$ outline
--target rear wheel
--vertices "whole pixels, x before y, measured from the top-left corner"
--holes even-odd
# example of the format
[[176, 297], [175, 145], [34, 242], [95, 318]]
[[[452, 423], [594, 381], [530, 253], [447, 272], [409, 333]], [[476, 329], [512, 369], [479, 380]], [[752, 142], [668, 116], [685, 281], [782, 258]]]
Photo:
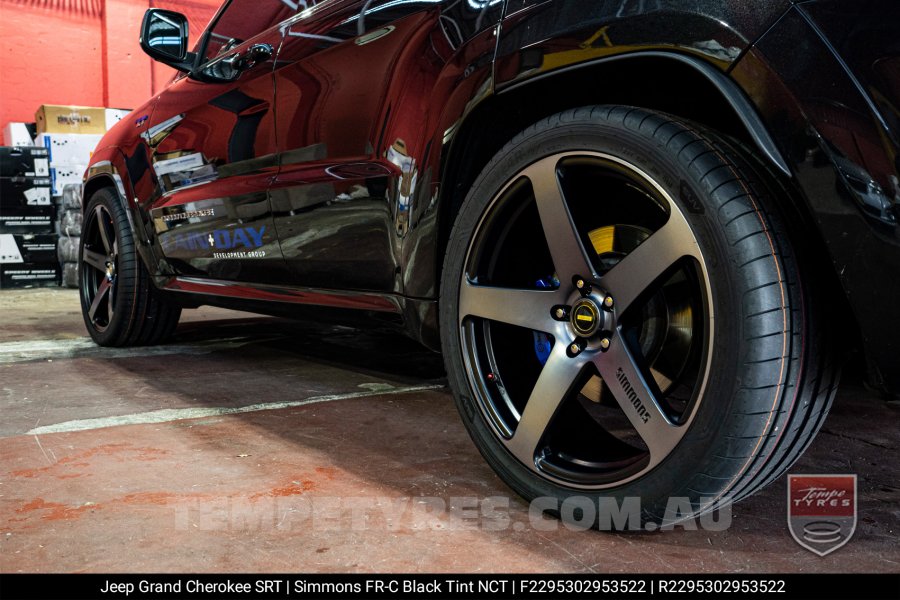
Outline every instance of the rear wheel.
[[820, 319], [800, 278], [796, 258], [769, 192], [766, 177], [734, 146], [708, 131], [651, 112], [625, 107], [595, 107], [561, 113], [524, 131], [495, 157], [475, 183], [454, 225], [443, 273], [441, 304], [442, 349], [459, 409], [475, 443], [498, 474], [522, 496], [641, 498], [641, 523], [662, 524], [686, 498], [696, 515], [748, 494], [783, 472], [809, 443], [827, 411], [837, 380], [826, 339], [812, 336]]
[[115, 193], [108, 189], [101, 189], [92, 196], [85, 209], [80, 253], [81, 267], [79, 274], [79, 285], [83, 317], [90, 336], [101, 346], [133, 346], [159, 343], [169, 337], [177, 326], [181, 308], [168, 302], [151, 284], [149, 275], [138, 255], [128, 218]]

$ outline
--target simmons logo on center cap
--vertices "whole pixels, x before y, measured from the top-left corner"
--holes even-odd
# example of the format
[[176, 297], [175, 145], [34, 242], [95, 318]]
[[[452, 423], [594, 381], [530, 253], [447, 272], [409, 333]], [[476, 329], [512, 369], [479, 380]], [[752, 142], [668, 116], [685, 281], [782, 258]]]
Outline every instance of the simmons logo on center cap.
[[857, 475], [788, 475], [788, 525], [790, 533], [800, 545], [820, 556], [824, 556], [836, 550], [848, 542], [855, 530], [857, 521]]
[[584, 336], [589, 336], [596, 332], [599, 325], [599, 311], [590, 299], [582, 299], [573, 306], [571, 323], [578, 333]]

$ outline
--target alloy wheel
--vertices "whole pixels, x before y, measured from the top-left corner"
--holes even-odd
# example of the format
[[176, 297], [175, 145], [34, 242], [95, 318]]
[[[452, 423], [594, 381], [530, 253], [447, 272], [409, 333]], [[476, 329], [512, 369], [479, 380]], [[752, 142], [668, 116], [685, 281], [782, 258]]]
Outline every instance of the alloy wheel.
[[469, 386], [494, 434], [518, 461], [544, 478], [567, 486], [591, 489], [618, 486], [649, 471], [668, 457], [684, 435], [704, 394], [713, 330], [713, 315], [705, 261], [686, 217], [660, 185], [634, 165], [611, 155], [587, 151], [561, 153], [538, 160], [513, 177], [487, 206], [468, 249], [459, 294], [458, 327]]
[[88, 308], [87, 315], [93, 327], [102, 332], [108, 328], [115, 315], [118, 260], [118, 247], [113, 219], [106, 207], [99, 204], [86, 216], [83, 237], [81, 292]]

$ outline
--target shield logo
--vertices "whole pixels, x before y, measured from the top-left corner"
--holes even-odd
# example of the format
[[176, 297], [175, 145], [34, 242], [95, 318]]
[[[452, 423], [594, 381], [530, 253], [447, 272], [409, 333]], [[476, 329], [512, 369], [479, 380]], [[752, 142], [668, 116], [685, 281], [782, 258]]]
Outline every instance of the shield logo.
[[857, 475], [796, 475], [790, 474], [788, 478], [787, 500], [788, 504], [788, 527], [793, 538], [802, 546], [820, 556], [824, 556], [838, 549], [848, 542], [856, 529], [857, 519]]

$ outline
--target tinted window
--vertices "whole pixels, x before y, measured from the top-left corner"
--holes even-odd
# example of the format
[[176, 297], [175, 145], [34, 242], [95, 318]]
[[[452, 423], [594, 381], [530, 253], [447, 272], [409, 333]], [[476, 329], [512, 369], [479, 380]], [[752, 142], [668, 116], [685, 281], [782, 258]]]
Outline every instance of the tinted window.
[[[351, 37], [386, 26], [411, 14], [439, 6], [441, 10], [441, 26], [453, 47], [457, 47], [473, 34], [494, 22], [487, 14], [492, 9], [499, 11], [502, 6], [502, 0], [367, 0], [362, 6], [360, 13], [351, 20], [354, 30]], [[357, 21], [362, 20], [362, 25]]]
[[330, 0], [231, 0], [209, 33], [209, 37], [204, 56], [204, 62], [210, 60], [227, 52], [234, 47], [292, 16], [298, 12]]

